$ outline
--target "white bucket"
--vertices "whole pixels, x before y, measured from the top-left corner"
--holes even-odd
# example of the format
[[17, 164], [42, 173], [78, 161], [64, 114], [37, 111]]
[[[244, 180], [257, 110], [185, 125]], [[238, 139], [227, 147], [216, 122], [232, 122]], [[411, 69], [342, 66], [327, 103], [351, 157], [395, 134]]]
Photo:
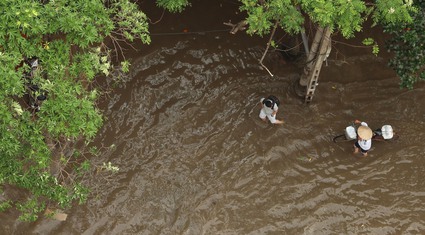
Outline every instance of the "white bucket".
[[394, 134], [393, 131], [393, 129], [391, 125], [383, 125], [381, 129], [382, 135], [384, 139], [392, 139]]
[[349, 126], [345, 128], [345, 135], [348, 140], [353, 140], [357, 138], [357, 136], [355, 128], [353, 126]]

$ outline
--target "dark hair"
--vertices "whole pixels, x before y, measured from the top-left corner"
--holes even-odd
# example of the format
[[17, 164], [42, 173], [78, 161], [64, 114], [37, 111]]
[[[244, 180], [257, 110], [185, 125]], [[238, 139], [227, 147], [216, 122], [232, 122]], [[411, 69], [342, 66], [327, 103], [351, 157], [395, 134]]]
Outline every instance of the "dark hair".
[[267, 98], [264, 102], [264, 104], [266, 107], [273, 108], [273, 104], [274, 102], [272, 100], [268, 99]]
[[280, 105], [280, 101], [279, 100], [276, 96], [272, 95], [269, 96], [265, 99], [264, 99], [262, 103], [266, 106], [272, 109], [273, 109], [275, 104], [278, 106]]

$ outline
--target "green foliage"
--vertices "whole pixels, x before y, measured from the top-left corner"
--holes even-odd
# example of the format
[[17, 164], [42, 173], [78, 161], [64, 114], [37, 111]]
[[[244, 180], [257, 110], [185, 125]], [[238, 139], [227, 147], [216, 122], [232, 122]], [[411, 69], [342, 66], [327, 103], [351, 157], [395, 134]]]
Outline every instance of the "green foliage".
[[361, 30], [364, 19], [362, 16], [366, 9], [365, 3], [360, 0], [339, 0], [329, 1], [323, 0], [317, 1], [305, 0], [301, 2], [302, 8], [308, 15], [311, 20], [319, 25], [323, 27], [329, 27], [332, 29], [338, 29], [344, 37], [349, 38], [354, 36], [354, 32], [357, 32]]
[[182, 12], [185, 7], [190, 6], [190, 3], [187, 1], [189, 0], [157, 0], [156, 2], [158, 6], [163, 8], [171, 12]]
[[249, 27], [247, 30], [247, 34], [257, 34], [262, 36], [270, 32], [270, 28], [273, 26], [275, 21], [279, 21], [281, 27], [286, 31], [292, 33], [296, 33], [301, 30], [300, 25], [303, 23], [304, 19], [300, 12], [296, 8], [295, 6], [291, 4], [291, 0], [283, 0], [267, 1], [263, 4], [261, 4], [255, 0], [241, 0], [242, 5], [240, 8], [241, 11], [245, 11], [249, 14], [246, 20], [248, 23]]
[[118, 172], [119, 170], [119, 168], [115, 166], [113, 166], [111, 162], [106, 163], [104, 162], [101, 168], [103, 170], [110, 171], [114, 173]]
[[34, 221], [38, 218], [38, 214], [40, 214], [45, 208], [45, 204], [43, 203], [38, 203], [37, 199], [31, 198], [33, 199], [30, 199], [24, 203], [19, 203], [17, 204], [17, 208], [21, 213], [19, 219], [23, 221]]
[[389, 61], [389, 66], [395, 70], [401, 81], [399, 85], [403, 88], [412, 89], [415, 83], [419, 81], [425, 80], [425, 1], [418, 1], [415, 6], [419, 9], [415, 13], [412, 22], [401, 26], [398, 26], [393, 24], [386, 27], [384, 30], [393, 36], [387, 42], [387, 47], [389, 51], [394, 53], [394, 57]]
[[9, 200], [1, 202], [0, 203], [0, 212], [2, 212], [12, 207], [12, 202]]
[[380, 50], [378, 45], [376, 44], [375, 43], [372, 47], [372, 52], [376, 57], [378, 55], [379, 51]]
[[412, 1], [406, 0], [408, 1], [394, 0], [387, 0], [385, 1], [376, 1], [375, 11], [373, 17], [374, 22], [383, 22], [388, 25], [389, 24], [398, 25], [406, 23], [412, 23], [411, 12], [416, 10], [412, 6]]
[[[390, 66], [394, 68], [401, 79], [401, 87], [405, 87], [412, 88], [415, 82], [421, 80], [425, 80], [424, 41], [425, 34], [424, 29], [425, 20], [424, 7], [425, 1], [419, 1], [413, 4], [414, 0], [379, 0], [375, 1], [355, 0], [239, 0], [241, 3], [240, 10], [247, 13], [246, 21], [248, 25], [247, 33], [262, 36], [269, 33], [276, 22], [287, 33], [294, 34], [302, 31], [306, 20], [322, 28], [330, 28], [333, 33], [340, 33], [345, 38], [350, 38], [354, 37], [356, 32], [360, 32], [368, 19], [372, 19], [372, 27], [379, 24], [387, 28], [387, 31], [392, 33], [394, 37], [389, 43], [389, 49], [395, 52], [396, 56], [390, 63]], [[378, 55], [380, 49], [378, 45], [374, 40], [369, 38], [363, 41], [364, 45], [371, 46], [373, 55]], [[410, 30], [401, 30], [401, 27], [408, 28]]]
[[365, 45], [367, 46], [374, 45], [372, 44], [376, 41], [372, 38], [366, 38], [361, 42]]
[[114, 33], [122, 37], [131, 42], [132, 42], [136, 39], [141, 39], [142, 43], [149, 44], [151, 40], [148, 31], [148, 26], [147, 19], [146, 15], [142, 12], [138, 10], [137, 4], [133, 3], [128, 0], [113, 0], [111, 7], [114, 14], [113, 20], [118, 26], [114, 31]]
[[47, 33], [53, 33], [60, 32], [66, 34], [67, 43], [78, 45], [80, 47], [85, 48], [94, 43], [102, 42], [104, 36], [109, 34], [114, 27], [113, 23], [110, 19], [110, 10], [104, 7], [102, 1], [90, 0], [83, 0], [67, 1], [61, 0], [63, 1], [48, 1], [48, 3], [43, 6], [43, 10], [40, 15], [46, 17], [41, 23], [46, 26], [48, 25]]
[[398, 24], [411, 21], [410, 11], [415, 10], [409, 4], [399, 0], [377, 1], [374, 3], [362, 0], [300, 0], [296, 1], [290, 0], [266, 0], [262, 1], [252, 0], [240, 0], [241, 4], [240, 10], [247, 12], [247, 20], [249, 27], [246, 33], [253, 34], [257, 34], [261, 36], [270, 32], [270, 29], [276, 21], [287, 33], [296, 33], [302, 30], [305, 16], [314, 23], [322, 27], [329, 27], [334, 31], [338, 31], [346, 38], [354, 37], [354, 33], [362, 30], [363, 24], [368, 16], [372, 13], [372, 17], [376, 24], [380, 23], [385, 24]]
[[[17, 64], [19, 64], [21, 59], [19, 53], [15, 52], [4, 52], [0, 51], [0, 62], [3, 66], [0, 66], [0, 74], [3, 79], [0, 79], [0, 87], [1, 91], [0, 94], [0, 98], [2, 99], [9, 96], [18, 95], [23, 95], [24, 91], [24, 88], [21, 74], [14, 71]], [[21, 68], [18, 72], [22, 72]], [[1, 37], [0, 40], [1, 42]]]
[[127, 61], [122, 61], [121, 63], [121, 67], [122, 71], [126, 73], [129, 72], [130, 62], [126, 60]]
[[[22, 213], [20, 219], [27, 221], [35, 220], [38, 214], [44, 210], [46, 201], [66, 209], [74, 200], [82, 204], [86, 199], [89, 191], [81, 182], [84, 175], [90, 168], [89, 162], [80, 160], [85, 155], [76, 151], [69, 156], [63, 155], [73, 146], [73, 142], [80, 140], [87, 144], [94, 138], [102, 123], [102, 115], [95, 105], [100, 94], [94, 87], [93, 80], [99, 74], [109, 75], [111, 60], [110, 51], [103, 42], [108, 37], [119, 41], [123, 40], [132, 41], [140, 39], [143, 43], [150, 43], [147, 18], [145, 14], [139, 10], [137, 4], [128, 0], [58, 0], [52, 1], [14, 0], [2, 0], [0, 4], [0, 9], [5, 9], [0, 16], [0, 78], [0, 184], [11, 184], [26, 190], [32, 195], [27, 202], [14, 201], [14, 198], [0, 202], [0, 209], [4, 210], [13, 206]], [[181, 11], [183, 6], [187, 5], [187, 1], [159, 1], [163, 6], [174, 11]], [[39, 59], [39, 67], [33, 71], [24, 60], [35, 56]], [[50, 174], [54, 159], [58, 159], [59, 169], [55, 175]], [[46, 95], [47, 100], [35, 102], [35, 96]], [[128, 71], [129, 63], [123, 62], [123, 71]], [[75, 172], [65, 172], [65, 169], [75, 169]], [[34, 109], [36, 102], [41, 110]], [[39, 90], [31, 90], [35, 84]]]
[[90, 93], [86, 92], [81, 84], [71, 82], [67, 80], [54, 83], [46, 80], [42, 87], [50, 93], [49, 98], [43, 103], [43, 107], [39, 113], [38, 126], [48, 131], [52, 137], [59, 138], [63, 135], [69, 138], [76, 138], [81, 134], [88, 138], [93, 138], [95, 135], [102, 122], [101, 116], [99, 112], [94, 106], [93, 100], [90, 97]]
[[372, 46], [372, 53], [376, 56], [378, 55], [379, 51], [379, 47], [378, 45], [373, 38], [366, 38], [361, 42], [365, 45], [368, 46]]

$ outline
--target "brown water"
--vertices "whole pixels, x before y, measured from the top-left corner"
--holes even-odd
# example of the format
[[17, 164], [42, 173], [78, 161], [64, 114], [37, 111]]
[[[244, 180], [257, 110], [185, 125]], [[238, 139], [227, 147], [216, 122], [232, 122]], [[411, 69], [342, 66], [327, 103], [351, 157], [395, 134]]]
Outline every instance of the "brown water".
[[[258, 65], [267, 39], [252, 38], [243, 34], [229, 35], [226, 30], [199, 34], [153, 36], [153, 43], [149, 46], [139, 46], [140, 52], [128, 51], [133, 65], [129, 81], [117, 89], [102, 105], [107, 119], [96, 140], [98, 146], [117, 146], [111, 150], [105, 150], [99, 158], [93, 159], [94, 165], [109, 161], [121, 170], [113, 175], [95, 175], [87, 180], [95, 189], [87, 204], [73, 207], [66, 222], [43, 219], [31, 224], [16, 222], [16, 215], [11, 212], [1, 215], [4, 234], [178, 234], [187, 235], [212, 234], [425, 234], [425, 171], [424, 144], [425, 96], [423, 83], [413, 90], [399, 90], [396, 75], [385, 66], [386, 58], [370, 56], [368, 50], [351, 49], [340, 45], [332, 53], [327, 66], [323, 67], [317, 91], [312, 103], [306, 106], [295, 94], [293, 88], [300, 70], [298, 66], [284, 61], [276, 54], [268, 56], [265, 63], [275, 76], [271, 77]], [[206, 6], [195, 1], [190, 11], [195, 15], [166, 15], [162, 22], [150, 29], [155, 33], [227, 29], [222, 23], [233, 17], [233, 22], [238, 21], [234, 3], [223, 1]], [[375, 141], [367, 158], [354, 158], [351, 142], [335, 144], [330, 140], [355, 119], [366, 121], [373, 129], [385, 124], [391, 124], [400, 134], [400, 139], [391, 143]], [[282, 102], [278, 116], [287, 122], [281, 126], [273, 126], [260, 121], [258, 100], [269, 94], [276, 94]], [[159, 17], [162, 12], [152, 12], [150, 17]]]

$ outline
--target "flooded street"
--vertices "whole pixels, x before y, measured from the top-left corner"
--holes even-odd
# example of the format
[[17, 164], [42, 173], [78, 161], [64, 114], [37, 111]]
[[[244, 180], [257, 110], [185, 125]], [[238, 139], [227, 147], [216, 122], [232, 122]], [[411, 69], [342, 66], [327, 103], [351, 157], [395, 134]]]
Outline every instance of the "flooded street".
[[[235, 234], [425, 234], [425, 144], [425, 84], [420, 84], [413, 90], [401, 90], [394, 72], [386, 66], [386, 58], [372, 56], [369, 50], [348, 49], [340, 45], [332, 53], [321, 74], [315, 96], [308, 106], [293, 92], [301, 68], [274, 54], [269, 54], [264, 63], [275, 76], [270, 76], [258, 63], [268, 38], [251, 37], [241, 33], [230, 35], [223, 24], [233, 17], [232, 23], [243, 17], [232, 15], [237, 6], [230, 2], [222, 1], [207, 7], [196, 0], [187, 13], [197, 10], [202, 26], [193, 15], [167, 15], [159, 24], [151, 26], [152, 46], [137, 45], [140, 51], [127, 51], [132, 63], [130, 78], [100, 104], [107, 118], [95, 141], [98, 147], [115, 145], [114, 149], [106, 149], [93, 163], [99, 165], [107, 161], [120, 168], [119, 172], [106, 179], [86, 179], [95, 190], [85, 205], [76, 205], [68, 211], [68, 219], [62, 222], [45, 219], [29, 224], [2, 217], [3, 234], [179, 234], [184, 235]], [[367, 158], [357, 158], [352, 154], [353, 142], [333, 143], [332, 137], [339, 134], [356, 119], [366, 121], [373, 130], [385, 124], [391, 124], [401, 137], [395, 142], [374, 142]], [[259, 119], [259, 99], [270, 94], [276, 95], [281, 101], [278, 117], [286, 122], [281, 126], [274, 126]], [[187, 34], [165, 35], [169, 32], [182, 32], [188, 30]], [[161, 12], [156, 13], [149, 17], [160, 18]]]

